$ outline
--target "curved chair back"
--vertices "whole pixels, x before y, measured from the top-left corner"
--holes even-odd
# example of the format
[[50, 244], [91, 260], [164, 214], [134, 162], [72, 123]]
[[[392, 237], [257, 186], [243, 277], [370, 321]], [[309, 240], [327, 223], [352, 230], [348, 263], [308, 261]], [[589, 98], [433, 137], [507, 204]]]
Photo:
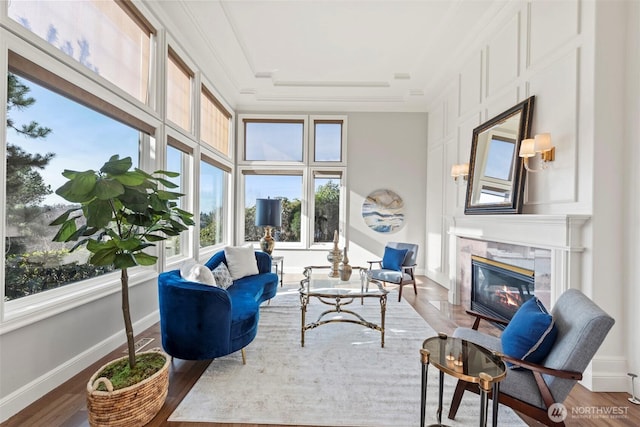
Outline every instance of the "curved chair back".
[[[558, 335], [550, 353], [542, 363], [543, 365], [554, 369], [584, 372], [590, 362], [616, 321], [604, 311], [583, 293], [575, 289], [569, 289], [560, 295], [551, 312], [558, 330]], [[575, 380], [565, 379], [545, 374], [545, 379], [557, 402], [563, 402], [575, 384]]]

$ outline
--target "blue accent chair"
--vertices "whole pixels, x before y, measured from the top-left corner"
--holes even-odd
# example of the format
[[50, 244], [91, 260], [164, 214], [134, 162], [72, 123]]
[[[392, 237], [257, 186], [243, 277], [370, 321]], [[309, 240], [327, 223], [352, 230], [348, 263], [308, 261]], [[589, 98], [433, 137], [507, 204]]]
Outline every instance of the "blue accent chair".
[[[415, 295], [417, 295], [417, 289], [415, 277], [415, 269], [417, 265], [417, 255], [419, 246], [417, 244], [396, 242], [389, 242], [385, 247], [385, 253], [387, 247], [392, 249], [407, 250], [406, 254], [398, 270], [386, 268], [384, 264], [384, 256], [382, 260], [367, 261], [369, 265], [368, 274], [368, 278], [376, 280], [386, 285], [387, 282], [399, 285], [399, 290], [398, 301], [401, 300], [403, 285], [413, 284]], [[374, 264], [378, 264], [378, 268], [373, 268]]]
[[[226, 289], [185, 280], [181, 277], [179, 269], [161, 273], [158, 280], [160, 322], [162, 345], [166, 353], [173, 357], [186, 360], [206, 360], [224, 356], [239, 350], [243, 351], [243, 363], [245, 362], [244, 347], [251, 343], [258, 331], [259, 307], [261, 303], [274, 297], [277, 291], [278, 276], [271, 272], [271, 257], [265, 252], [255, 252], [259, 274], [238, 279]], [[210, 258], [205, 265], [213, 271], [221, 262], [226, 264], [224, 251], [219, 251]]]

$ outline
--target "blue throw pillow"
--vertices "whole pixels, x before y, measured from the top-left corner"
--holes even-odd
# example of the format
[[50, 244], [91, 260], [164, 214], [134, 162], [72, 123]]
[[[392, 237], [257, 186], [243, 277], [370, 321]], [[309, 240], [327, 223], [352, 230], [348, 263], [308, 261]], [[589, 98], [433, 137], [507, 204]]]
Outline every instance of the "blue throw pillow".
[[553, 319], [541, 302], [535, 296], [525, 302], [516, 312], [511, 320], [503, 332], [501, 336], [502, 349], [504, 354], [516, 358], [535, 363], [541, 363], [550, 351], [556, 339], [557, 333], [557, 329]]
[[409, 249], [398, 249], [386, 246], [382, 261], [382, 268], [390, 270], [401, 271], [403, 262], [406, 255]]

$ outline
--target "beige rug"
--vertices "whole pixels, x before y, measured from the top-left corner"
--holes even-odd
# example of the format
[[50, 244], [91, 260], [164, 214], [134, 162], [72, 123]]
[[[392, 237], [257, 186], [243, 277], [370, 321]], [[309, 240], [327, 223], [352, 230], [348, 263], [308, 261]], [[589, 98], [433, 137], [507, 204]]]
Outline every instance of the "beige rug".
[[[240, 352], [214, 360], [170, 417], [168, 421], [300, 425], [310, 426], [391, 427], [419, 426], [420, 416], [420, 379], [421, 367], [419, 350], [424, 339], [437, 334], [403, 299], [399, 304], [393, 297], [388, 300], [385, 348], [380, 348], [380, 333], [359, 325], [344, 323], [327, 324], [306, 332], [304, 349], [300, 345], [300, 304], [297, 291], [284, 291], [262, 307], [258, 336], [247, 348], [247, 365], [242, 365]], [[443, 421], [452, 426], [477, 426], [479, 421], [479, 395], [466, 393], [455, 422], [443, 416]], [[427, 424], [436, 423], [438, 370], [429, 366]], [[364, 306], [354, 303], [353, 308], [371, 322], [379, 323], [380, 309], [378, 300], [368, 299]], [[511, 409], [500, 406], [499, 422], [501, 426], [526, 426]], [[456, 380], [445, 375], [444, 415], [447, 411]], [[307, 320], [314, 320], [327, 306], [312, 299]]]

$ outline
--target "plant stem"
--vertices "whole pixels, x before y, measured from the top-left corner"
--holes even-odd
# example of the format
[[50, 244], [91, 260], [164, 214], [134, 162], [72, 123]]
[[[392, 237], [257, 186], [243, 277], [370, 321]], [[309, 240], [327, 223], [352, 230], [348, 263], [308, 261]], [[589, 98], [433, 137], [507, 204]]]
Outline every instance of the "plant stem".
[[134, 338], [132, 325], [129, 306], [128, 289], [128, 273], [126, 268], [121, 269], [121, 282], [122, 310], [124, 319], [128, 350], [129, 365], [132, 370], [135, 366], [135, 357]]

